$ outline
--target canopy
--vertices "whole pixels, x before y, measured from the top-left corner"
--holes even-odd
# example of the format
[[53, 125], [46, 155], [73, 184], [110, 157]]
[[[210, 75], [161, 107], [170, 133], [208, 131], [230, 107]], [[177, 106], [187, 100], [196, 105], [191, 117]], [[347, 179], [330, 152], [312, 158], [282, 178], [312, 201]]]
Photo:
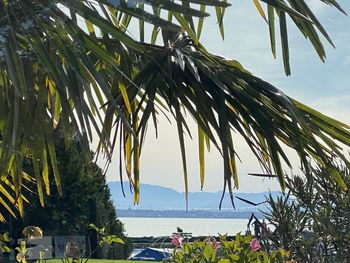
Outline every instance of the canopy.
[[137, 252], [128, 259], [133, 260], [142, 260], [157, 261], [161, 261], [166, 258], [170, 256], [170, 253], [167, 251], [163, 249], [159, 249], [149, 247]]

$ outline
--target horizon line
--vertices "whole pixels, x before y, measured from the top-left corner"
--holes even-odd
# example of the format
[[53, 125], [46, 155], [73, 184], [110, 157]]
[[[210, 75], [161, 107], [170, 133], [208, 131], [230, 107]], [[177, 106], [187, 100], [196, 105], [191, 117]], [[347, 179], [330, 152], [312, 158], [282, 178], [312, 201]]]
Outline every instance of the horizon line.
[[[166, 186], [159, 184], [144, 183], [140, 183], [140, 185], [146, 185], [160, 187], [172, 190], [176, 192], [181, 194], [185, 194], [185, 192], [183, 191], [179, 191], [176, 189]], [[271, 191], [267, 189], [266, 191], [254, 192], [243, 192], [239, 190], [235, 189], [234, 191], [238, 191], [233, 193], [245, 194], [249, 194], [268, 193], [273, 193], [278, 192], [278, 193], [282, 192], [278, 190]], [[222, 189], [218, 189], [217, 191], [190, 191], [187, 193], [211, 193], [215, 194], [218, 193], [222, 193]], [[120, 184], [121, 182], [122, 181], [112, 180], [106, 180], [107, 184], [112, 183], [116, 183]], [[130, 181], [126, 180], [122, 182], [128, 184], [130, 183], [128, 182]], [[227, 190], [226, 192], [228, 194], [229, 194]]]

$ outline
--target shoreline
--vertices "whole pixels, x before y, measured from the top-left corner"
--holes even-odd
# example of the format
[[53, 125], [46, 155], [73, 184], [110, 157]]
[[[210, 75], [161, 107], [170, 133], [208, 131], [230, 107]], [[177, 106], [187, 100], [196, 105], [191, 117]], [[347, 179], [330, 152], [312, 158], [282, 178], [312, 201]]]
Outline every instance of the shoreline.
[[263, 212], [259, 211], [251, 211], [253, 210], [247, 211], [248, 210], [243, 211], [233, 210], [235, 211], [229, 210], [228, 211], [222, 210], [187, 210], [189, 211], [183, 210], [158, 210], [136, 209], [118, 209], [117, 212], [118, 218], [192, 218], [199, 219], [203, 218], [212, 219], [249, 219], [252, 213], [254, 212], [255, 216], [259, 218], [264, 218]]

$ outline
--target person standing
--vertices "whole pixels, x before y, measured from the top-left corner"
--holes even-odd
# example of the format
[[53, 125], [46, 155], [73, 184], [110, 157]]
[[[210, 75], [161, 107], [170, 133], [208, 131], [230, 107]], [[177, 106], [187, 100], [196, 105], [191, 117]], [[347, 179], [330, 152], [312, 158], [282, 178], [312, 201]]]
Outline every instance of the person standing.
[[261, 225], [261, 236], [262, 238], [266, 238], [266, 236], [268, 232], [267, 224], [266, 223], [264, 218], [263, 221]]
[[256, 238], [260, 239], [261, 237], [261, 224], [258, 219], [255, 219], [254, 223], [253, 221], [254, 229], [254, 234]]
[[318, 242], [316, 248], [316, 252], [318, 257], [320, 261], [318, 262], [324, 262], [324, 258], [323, 257], [325, 250], [325, 246], [321, 237], [318, 240]]

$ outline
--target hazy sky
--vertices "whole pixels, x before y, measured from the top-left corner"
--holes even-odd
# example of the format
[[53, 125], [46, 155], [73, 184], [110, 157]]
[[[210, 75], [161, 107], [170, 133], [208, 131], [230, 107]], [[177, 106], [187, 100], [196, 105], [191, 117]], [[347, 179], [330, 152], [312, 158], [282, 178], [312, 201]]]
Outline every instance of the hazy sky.
[[[297, 29], [294, 25], [290, 23], [289, 30], [290, 52], [292, 73], [291, 77], [285, 77], [282, 63], [280, 47], [278, 44], [278, 58], [274, 60], [270, 51], [268, 27], [257, 12], [252, 1], [230, 1], [233, 5], [227, 9], [224, 22], [225, 26], [225, 41], [221, 39], [214, 17], [206, 18], [201, 41], [210, 52], [240, 61], [244, 67], [259, 77], [271, 83], [284, 92], [298, 100], [307, 104], [328, 115], [350, 124], [350, 18], [342, 14], [334, 8], [329, 7], [318, 0], [309, 0], [317, 16], [328, 32], [336, 46], [335, 50], [324, 40], [327, 56], [326, 64], [321, 62], [310, 44]], [[141, 183], [156, 184], [173, 188], [179, 191], [184, 191], [181, 157], [175, 123], [171, 125], [164, 119], [160, 118], [159, 137], [157, 140], [150, 125], [145, 145], [141, 159]], [[239, 192], [256, 192], [279, 189], [278, 184], [271, 180], [263, 180], [247, 176], [248, 172], [262, 172], [256, 161], [240, 137], [235, 137], [237, 151], [242, 160], [238, 167], [240, 187]], [[217, 151], [213, 149], [206, 157], [206, 174], [204, 191], [217, 191], [222, 189], [223, 183], [223, 174], [222, 161]], [[200, 191], [197, 146], [196, 137], [192, 142], [188, 137], [186, 143], [189, 174], [189, 191]], [[114, 160], [107, 173], [107, 180], [119, 180], [118, 165], [118, 157], [114, 155]], [[298, 173], [299, 161], [292, 152], [293, 172]], [[339, 1], [345, 10], [350, 14], [350, 1]], [[193, 136], [197, 128], [193, 124]]]

